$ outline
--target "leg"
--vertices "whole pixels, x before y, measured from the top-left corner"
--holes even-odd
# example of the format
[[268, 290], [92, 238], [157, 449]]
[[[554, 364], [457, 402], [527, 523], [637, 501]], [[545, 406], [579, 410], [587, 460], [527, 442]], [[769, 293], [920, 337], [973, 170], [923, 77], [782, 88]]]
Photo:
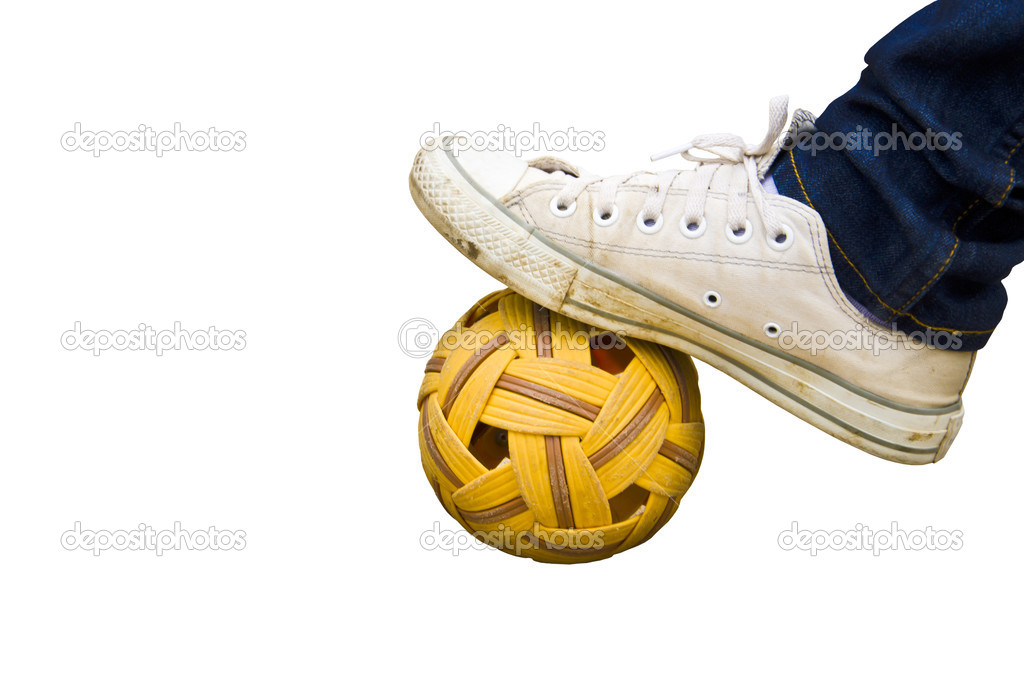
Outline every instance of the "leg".
[[907, 332], [961, 332], [956, 348], [971, 351], [984, 345], [1001, 316], [1007, 300], [1001, 281], [1024, 256], [1024, 153], [1019, 151], [1024, 143], [1024, 2], [942, 0], [919, 11], [878, 42], [866, 55], [867, 67], [857, 85], [831, 104], [815, 123], [831, 141], [826, 148], [824, 136], [806, 140], [778, 159], [772, 172], [780, 193], [816, 208], [828, 228], [832, 261], [843, 290], [876, 317]]

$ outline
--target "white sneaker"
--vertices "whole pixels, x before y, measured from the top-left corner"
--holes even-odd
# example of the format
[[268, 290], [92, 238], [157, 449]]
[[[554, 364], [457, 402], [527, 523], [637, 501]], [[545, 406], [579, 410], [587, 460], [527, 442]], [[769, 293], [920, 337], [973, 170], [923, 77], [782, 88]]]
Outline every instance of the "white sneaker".
[[587, 323], [670, 346], [713, 365], [797, 416], [840, 439], [885, 459], [915, 464], [941, 460], [958, 431], [963, 415], [961, 396], [976, 354], [934, 348], [869, 320], [844, 295], [833, 272], [825, 226], [816, 211], [796, 201], [766, 191], [760, 182], [779, 150], [789, 102], [783, 97], [771, 101], [769, 134], [755, 147], [732, 135], [707, 135], [671, 152], [698, 163], [695, 170], [635, 173], [608, 179], [590, 175], [560, 160], [545, 158], [528, 163], [507, 154], [453, 150], [451, 143], [417, 153], [410, 177], [411, 193], [424, 216], [461, 252], [494, 277], [535, 302]]

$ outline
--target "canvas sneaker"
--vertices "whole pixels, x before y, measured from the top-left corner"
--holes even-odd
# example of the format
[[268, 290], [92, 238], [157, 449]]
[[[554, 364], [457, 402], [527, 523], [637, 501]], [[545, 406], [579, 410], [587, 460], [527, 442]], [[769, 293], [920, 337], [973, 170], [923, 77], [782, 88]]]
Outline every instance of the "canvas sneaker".
[[[439, 232], [479, 267], [532, 301], [589, 324], [671, 346], [716, 367], [788, 411], [845, 442], [885, 459], [916, 464], [941, 460], [959, 430], [963, 415], [962, 394], [976, 354], [940, 349], [867, 318], [841, 290], [831, 264], [827, 228], [813, 208], [765, 189], [765, 174], [780, 151], [788, 116], [788, 99], [779, 96], [770, 103], [769, 132], [757, 146], [729, 134], [704, 135], [655, 159], [678, 153], [696, 165], [692, 169], [598, 177], [553, 157], [527, 162], [508, 154], [458, 149], [451, 139], [416, 154], [409, 183], [416, 205]], [[789, 129], [794, 131], [809, 114], [798, 110]]]

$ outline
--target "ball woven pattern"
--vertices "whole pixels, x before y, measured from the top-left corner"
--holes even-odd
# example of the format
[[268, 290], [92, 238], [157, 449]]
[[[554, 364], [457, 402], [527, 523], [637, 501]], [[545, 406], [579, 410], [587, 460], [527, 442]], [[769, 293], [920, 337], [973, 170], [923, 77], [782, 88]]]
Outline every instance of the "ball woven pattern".
[[427, 476], [444, 508], [474, 536], [508, 552], [546, 562], [583, 562], [608, 557], [645, 541], [667, 522], [694, 478], [702, 459], [704, 434], [696, 372], [689, 356], [653, 343], [605, 333], [537, 305], [507, 289], [484, 298], [444, 335], [427, 364], [418, 399], [421, 460]]

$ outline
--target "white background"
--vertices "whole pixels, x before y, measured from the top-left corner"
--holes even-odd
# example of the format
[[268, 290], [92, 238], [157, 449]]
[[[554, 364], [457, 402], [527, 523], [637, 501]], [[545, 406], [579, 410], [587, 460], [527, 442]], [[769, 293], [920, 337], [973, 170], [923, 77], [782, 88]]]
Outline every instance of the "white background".
[[[445, 130], [586, 128], [605, 132], [606, 151], [567, 156], [602, 175], [647, 167], [647, 155], [705, 132], [730, 131], [760, 140], [771, 95], [790, 92], [792, 104], [819, 112], [856, 81], [867, 48], [920, 4], [885, 2], [608, 3], [233, 5], [6, 6], [0, 25], [3, 104], [0, 275], [3, 315], [0, 415], [2, 549], [0, 674], [9, 675], [239, 675], [608, 673], [721, 675], [838, 673], [989, 674], [1011, 666], [1022, 628], [1020, 394], [1023, 277], [1010, 280], [1007, 317], [978, 362], [966, 394], [966, 424], [946, 460], [924, 468], [885, 463], [830, 438], [699, 363], [708, 436], [702, 472], [674, 518], [650, 543], [606, 561], [584, 566], [546, 566], [487, 550], [452, 555], [419, 547], [425, 529], [455, 529], [424, 479], [417, 450], [415, 397], [424, 365], [398, 350], [397, 328], [414, 316], [444, 327], [497, 284], [448, 246], [418, 213], [407, 191], [407, 174], [421, 134], [438, 121]], [[77, 320], [90, 329], [209, 327], [246, 331], [243, 351], [109, 352], [99, 357], [61, 348], [59, 338]], [[209, 128], [246, 132], [243, 153], [66, 153], [58, 141], [77, 121], [90, 130]], [[885, 528], [962, 530], [964, 546], [958, 552], [786, 552], [776, 542], [794, 520], [807, 529]], [[107, 552], [98, 557], [60, 547], [60, 535], [78, 520], [88, 529], [168, 528], [245, 530], [243, 551]]]

